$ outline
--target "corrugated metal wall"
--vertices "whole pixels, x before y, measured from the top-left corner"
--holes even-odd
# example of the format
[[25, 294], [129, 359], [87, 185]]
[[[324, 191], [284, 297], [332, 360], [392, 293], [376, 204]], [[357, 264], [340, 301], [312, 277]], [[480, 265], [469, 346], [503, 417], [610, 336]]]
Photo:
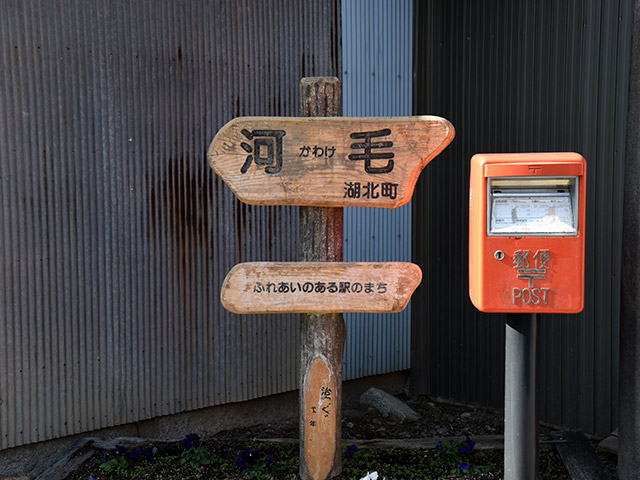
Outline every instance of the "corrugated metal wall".
[[239, 203], [206, 163], [205, 152], [219, 126], [238, 115], [297, 115], [298, 81], [305, 76], [340, 74], [340, 10], [339, 1], [275, 0], [90, 2], [75, 0], [44, 1], [4, 1], [0, 18], [0, 401], [0, 449], [206, 406], [262, 396], [297, 388], [298, 319], [294, 316], [236, 316], [223, 311], [218, 296], [224, 274], [237, 262], [256, 260], [297, 260], [297, 208], [251, 207]]
[[[343, 116], [387, 116], [410, 115], [412, 110], [413, 28], [413, 0], [342, 0], [343, 74]], [[410, 368], [410, 305], [405, 311], [394, 314], [345, 314], [347, 335], [343, 376], [345, 380]], [[370, 208], [345, 208], [344, 231], [344, 261], [411, 261], [411, 206], [407, 205], [393, 210]]]
[[440, 114], [452, 121], [457, 131], [456, 139], [439, 160], [426, 168], [414, 199], [414, 259], [427, 274], [413, 301], [413, 378], [415, 392], [428, 392], [464, 401], [501, 406], [503, 402], [504, 317], [478, 313], [468, 299], [467, 243], [469, 158], [476, 152], [575, 151], [582, 153], [588, 162], [587, 248], [585, 310], [581, 315], [550, 315], [541, 317], [538, 381], [541, 420], [607, 435], [617, 423], [618, 333], [623, 178], [631, 28], [633, 4], [631, 0], [559, 2], [550, 0], [477, 2], [470, 0], [419, 2], [416, 17], [416, 65], [415, 113]]

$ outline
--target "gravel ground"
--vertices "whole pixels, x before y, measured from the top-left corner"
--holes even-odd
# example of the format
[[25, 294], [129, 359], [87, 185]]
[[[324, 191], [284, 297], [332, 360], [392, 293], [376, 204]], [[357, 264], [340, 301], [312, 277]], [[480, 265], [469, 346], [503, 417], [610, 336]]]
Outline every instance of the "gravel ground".
[[[382, 416], [372, 409], [367, 407], [344, 409], [342, 417], [342, 439], [370, 439], [379, 438], [389, 439], [394, 438], [407, 439], [411, 438], [494, 435], [503, 433], [504, 425], [502, 412], [487, 408], [465, 406], [434, 400], [427, 396], [418, 396], [410, 397], [398, 396], [420, 415], [420, 420], [410, 423], [394, 422]], [[276, 424], [257, 425], [245, 428], [240, 428], [219, 433], [216, 437], [221, 438], [298, 438], [299, 434], [297, 419]]]

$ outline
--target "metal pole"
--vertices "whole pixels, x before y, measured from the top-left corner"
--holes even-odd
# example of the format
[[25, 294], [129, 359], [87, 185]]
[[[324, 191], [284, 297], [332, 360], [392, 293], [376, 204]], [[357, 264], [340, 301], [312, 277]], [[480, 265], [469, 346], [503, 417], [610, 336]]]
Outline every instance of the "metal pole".
[[534, 480], [538, 475], [538, 427], [536, 401], [536, 356], [538, 323], [537, 314], [514, 314], [507, 314], [505, 333], [505, 432], [504, 436], [505, 450], [504, 456], [505, 480]]
[[[342, 471], [341, 448], [342, 367], [346, 330], [343, 314], [301, 314], [300, 401], [300, 477], [304, 479], [323, 480], [339, 475]], [[343, 261], [343, 207], [300, 207], [301, 260], [339, 262]], [[311, 77], [300, 80], [300, 117], [342, 116], [342, 93], [340, 80], [334, 77]]]

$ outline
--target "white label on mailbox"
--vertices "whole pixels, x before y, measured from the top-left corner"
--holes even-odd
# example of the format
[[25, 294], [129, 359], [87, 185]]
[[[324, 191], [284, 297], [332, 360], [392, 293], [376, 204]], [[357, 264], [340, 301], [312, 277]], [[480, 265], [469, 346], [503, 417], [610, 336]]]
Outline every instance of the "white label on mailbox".
[[572, 202], [570, 196], [566, 195], [541, 196], [533, 195], [515, 195], [493, 196], [493, 207], [491, 211], [490, 234], [564, 234], [573, 235], [577, 233], [573, 218]]

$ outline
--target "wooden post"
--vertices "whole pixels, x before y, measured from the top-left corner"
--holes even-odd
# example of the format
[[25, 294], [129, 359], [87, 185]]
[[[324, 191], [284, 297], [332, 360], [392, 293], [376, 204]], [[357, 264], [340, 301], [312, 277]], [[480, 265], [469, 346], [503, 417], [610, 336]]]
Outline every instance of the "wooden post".
[[[323, 480], [339, 475], [342, 471], [341, 448], [342, 365], [346, 331], [343, 315], [339, 314], [301, 314], [300, 401], [300, 477], [304, 479]], [[343, 207], [300, 207], [301, 261], [322, 261], [341, 262], [343, 258]], [[311, 77], [300, 80], [300, 116], [314, 117], [331, 116], [342, 116], [342, 93], [340, 80], [334, 77]]]

